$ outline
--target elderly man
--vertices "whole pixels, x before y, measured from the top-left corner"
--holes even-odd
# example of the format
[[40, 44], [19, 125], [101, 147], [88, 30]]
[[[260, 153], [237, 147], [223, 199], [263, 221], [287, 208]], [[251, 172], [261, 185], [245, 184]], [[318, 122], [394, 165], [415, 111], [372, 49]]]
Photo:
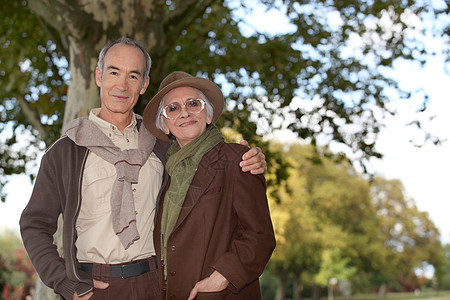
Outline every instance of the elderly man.
[[[133, 108], [148, 86], [151, 60], [145, 49], [134, 40], [122, 38], [104, 47], [100, 53], [95, 75], [96, 82], [100, 89], [101, 107], [91, 111], [89, 118], [79, 118], [68, 124], [64, 135], [48, 149], [43, 157], [31, 198], [21, 217], [20, 224], [23, 242], [31, 259], [42, 281], [65, 299], [89, 299], [93, 294], [95, 299], [158, 299], [160, 295], [153, 239], [154, 218], [157, 207], [160, 189], [167, 177], [163, 167], [168, 143], [159, 140], [149, 133], [142, 124], [142, 118], [133, 112]], [[263, 154], [255, 147], [246, 153], [243, 170], [253, 169], [253, 173], [263, 173], [266, 168]], [[59, 214], [63, 214], [63, 259], [58, 253], [53, 241], [53, 235], [57, 228]]]

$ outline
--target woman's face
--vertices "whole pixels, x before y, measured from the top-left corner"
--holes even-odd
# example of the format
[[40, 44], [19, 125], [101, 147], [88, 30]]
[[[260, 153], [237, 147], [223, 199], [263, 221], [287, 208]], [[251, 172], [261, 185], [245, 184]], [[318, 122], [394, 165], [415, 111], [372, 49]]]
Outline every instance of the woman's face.
[[[181, 148], [186, 145], [204, 133], [206, 129], [206, 125], [211, 123], [211, 118], [207, 117], [207, 112], [206, 107], [198, 113], [189, 113], [183, 106], [179, 117], [175, 119], [168, 119], [164, 117], [165, 130], [166, 134], [172, 133], [175, 136]], [[164, 100], [163, 107], [176, 102], [182, 106], [190, 99], [202, 99], [200, 93], [195, 88], [187, 87], [179, 87], [172, 90], [165, 95]]]

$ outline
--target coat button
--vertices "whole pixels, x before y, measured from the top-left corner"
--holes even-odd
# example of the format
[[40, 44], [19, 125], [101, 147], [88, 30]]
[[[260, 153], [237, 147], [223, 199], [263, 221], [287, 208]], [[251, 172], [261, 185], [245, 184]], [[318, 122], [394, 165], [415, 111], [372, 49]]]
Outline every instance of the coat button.
[[171, 276], [175, 276], [176, 275], [176, 271], [171, 271], [170, 275], [171, 273]]
[[171, 246], [171, 250], [173, 253], [176, 249], [176, 246]]
[[171, 295], [170, 298], [172, 300], [176, 299], [176, 296], [175, 295]]

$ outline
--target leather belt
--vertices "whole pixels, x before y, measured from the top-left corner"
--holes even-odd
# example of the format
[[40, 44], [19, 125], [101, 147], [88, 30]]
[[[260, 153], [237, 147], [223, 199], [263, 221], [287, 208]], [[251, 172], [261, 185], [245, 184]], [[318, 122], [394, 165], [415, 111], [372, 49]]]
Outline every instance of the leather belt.
[[[138, 276], [146, 273], [150, 271], [149, 258], [141, 261], [133, 263], [121, 265], [109, 265], [109, 277], [115, 277], [126, 278]], [[88, 263], [81, 263], [81, 270], [87, 273], [92, 276], [94, 264]], [[153, 260], [155, 264], [155, 269], [157, 269], [156, 257], [152, 255]], [[100, 277], [102, 274], [102, 268], [100, 268]]]

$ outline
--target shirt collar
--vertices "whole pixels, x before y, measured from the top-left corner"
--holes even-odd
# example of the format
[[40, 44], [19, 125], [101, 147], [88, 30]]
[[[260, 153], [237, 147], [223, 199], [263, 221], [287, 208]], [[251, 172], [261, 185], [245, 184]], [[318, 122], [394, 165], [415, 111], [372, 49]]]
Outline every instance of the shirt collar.
[[[89, 118], [90, 121], [94, 122], [103, 133], [109, 134], [107, 133], [121, 134], [121, 133], [115, 125], [108, 122], [98, 117], [98, 115], [100, 112], [100, 108], [95, 108], [90, 111]], [[124, 132], [131, 131], [132, 131], [137, 128], [136, 127], [137, 123], [135, 114], [133, 112], [131, 123], [125, 128]]]

